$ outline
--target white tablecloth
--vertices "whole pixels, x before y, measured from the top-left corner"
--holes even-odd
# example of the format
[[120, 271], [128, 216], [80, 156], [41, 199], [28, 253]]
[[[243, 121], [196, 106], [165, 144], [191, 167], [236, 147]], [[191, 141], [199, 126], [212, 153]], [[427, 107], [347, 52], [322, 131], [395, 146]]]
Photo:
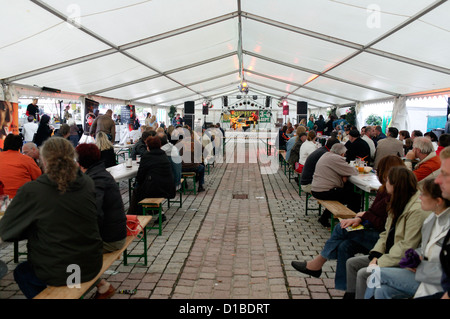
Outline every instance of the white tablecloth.
[[361, 189], [366, 192], [370, 192], [377, 191], [381, 185], [375, 173], [371, 173], [367, 174], [361, 174], [350, 176], [349, 181]]

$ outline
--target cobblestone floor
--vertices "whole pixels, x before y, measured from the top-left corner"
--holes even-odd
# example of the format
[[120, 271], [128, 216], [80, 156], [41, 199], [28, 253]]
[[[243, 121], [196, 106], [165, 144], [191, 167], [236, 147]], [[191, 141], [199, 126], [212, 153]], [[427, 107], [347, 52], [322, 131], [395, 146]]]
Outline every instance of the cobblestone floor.
[[[311, 299], [323, 299], [342, 298], [343, 292], [334, 289], [335, 262], [331, 261], [324, 266], [322, 276], [318, 279], [303, 275], [293, 269], [290, 264], [292, 260], [309, 259], [318, 254], [330, 235], [330, 231], [319, 224], [317, 212], [305, 214], [305, 193], [300, 196], [294, 180], [289, 181], [282, 169], [268, 175], [267, 164], [254, 161], [256, 148], [247, 146], [244, 161], [236, 162], [216, 163], [209, 174], [205, 176], [206, 191], [195, 195], [184, 195], [182, 208], [172, 204], [169, 210], [165, 204], [164, 209], [167, 219], [164, 223], [162, 236], [157, 236], [156, 230], [148, 230], [148, 265], [124, 265], [122, 260], [118, 260], [103, 277], [113, 284], [118, 290], [137, 289], [134, 295], [116, 293], [112, 299]], [[0, 299], [13, 299], [24, 298], [14, 281], [12, 272], [16, 265], [13, 260], [12, 244], [7, 243], [1, 246], [0, 258], [8, 264], [9, 272], [0, 282]], [[125, 181], [120, 183], [124, 205], [128, 207], [128, 185]], [[132, 254], [143, 250], [142, 243], [135, 243], [129, 250]], [[233, 149], [227, 146], [227, 157], [234, 158]], [[20, 242], [20, 250], [25, 251], [25, 242]], [[85, 297], [91, 299], [94, 290]], [[20, 261], [25, 260], [26, 256], [21, 256]]]

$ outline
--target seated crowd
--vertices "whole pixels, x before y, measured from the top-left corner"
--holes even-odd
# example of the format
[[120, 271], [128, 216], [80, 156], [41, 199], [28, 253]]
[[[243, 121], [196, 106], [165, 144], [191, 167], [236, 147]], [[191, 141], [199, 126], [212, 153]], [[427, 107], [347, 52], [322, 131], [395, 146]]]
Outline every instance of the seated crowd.
[[[194, 132], [187, 126], [170, 127], [170, 136], [167, 129], [142, 126], [140, 139], [134, 145], [131, 152], [131, 158], [141, 157], [131, 201], [127, 212], [117, 183], [107, 169], [118, 164], [110, 134], [100, 130], [94, 134], [94, 143], [80, 143], [75, 146], [70, 136], [70, 126], [63, 124], [57, 133], [49, 129], [47, 119], [43, 117], [47, 134], [40, 137], [38, 146], [33, 141], [24, 141], [22, 135], [8, 134], [4, 141], [4, 148], [0, 152], [0, 195], [7, 195], [10, 202], [0, 222], [0, 243], [27, 240], [27, 261], [19, 264], [14, 271], [14, 278], [26, 298], [33, 298], [48, 286], [66, 286], [68, 264], [77, 264], [81, 270], [81, 282], [89, 281], [97, 275], [102, 266], [102, 254], [120, 249], [124, 246], [127, 233], [126, 224], [126, 214], [142, 214], [142, 208], [138, 208], [138, 202], [144, 198], [153, 197], [174, 198], [180, 183], [182, 172], [196, 172], [199, 192], [204, 191], [204, 167], [203, 156], [214, 155], [204, 152], [205, 138], [199, 139], [203, 132]], [[103, 278], [97, 285], [96, 299], [106, 299], [115, 294], [115, 288]], [[7, 273], [7, 265], [0, 260], [0, 278]], [[194, 156], [194, 143], [199, 143], [200, 156]], [[48, 254], [48, 246], [55, 252]], [[209, 134], [210, 140], [214, 140], [214, 135]]]
[[[450, 134], [441, 134], [438, 139], [432, 131], [424, 134], [417, 130], [410, 134], [390, 126], [384, 135], [380, 127], [365, 126], [359, 131], [354, 127], [345, 127], [342, 133], [338, 124], [333, 127], [324, 123], [302, 129], [296, 127], [293, 137], [283, 137], [286, 150], [289, 154], [288, 165], [298, 173], [302, 190], [319, 199], [340, 201], [356, 213], [355, 218], [344, 219], [335, 227], [320, 254], [311, 260], [291, 262], [293, 268], [302, 273], [315, 277], [321, 277], [323, 265], [329, 260], [337, 260], [335, 288], [345, 291], [344, 299], [449, 298], [450, 279], [450, 267], [447, 256], [450, 244], [450, 181], [447, 176], [450, 172]], [[358, 158], [374, 168], [381, 186], [367, 211], [361, 211], [361, 195], [354, 191], [348, 177], [359, 174], [349, 163]], [[304, 136], [318, 127], [329, 133], [323, 146], [311, 152], [299, 172], [299, 156], [305, 140]], [[329, 227], [330, 212], [325, 210], [318, 220], [322, 225]], [[379, 269], [380, 275], [375, 277], [375, 269]], [[408, 138], [412, 143], [406, 147]], [[353, 230], [362, 224], [362, 229]]]

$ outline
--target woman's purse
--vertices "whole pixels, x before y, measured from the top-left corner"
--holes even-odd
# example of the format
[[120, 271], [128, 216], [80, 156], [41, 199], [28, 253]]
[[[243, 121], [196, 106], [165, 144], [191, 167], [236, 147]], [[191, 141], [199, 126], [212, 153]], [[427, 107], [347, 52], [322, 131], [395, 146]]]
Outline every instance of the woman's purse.
[[137, 236], [143, 229], [138, 219], [137, 215], [126, 215], [127, 220], [126, 224], [127, 230], [127, 236]]
[[296, 162], [295, 165], [295, 172], [299, 173], [300, 174], [301, 174], [303, 169], [304, 165], [303, 165], [298, 162]]

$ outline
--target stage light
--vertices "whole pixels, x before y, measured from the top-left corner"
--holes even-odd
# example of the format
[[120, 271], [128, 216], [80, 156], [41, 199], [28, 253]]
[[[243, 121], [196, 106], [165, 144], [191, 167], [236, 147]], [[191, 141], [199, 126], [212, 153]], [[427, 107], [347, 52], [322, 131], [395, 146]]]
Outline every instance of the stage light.
[[242, 81], [241, 82], [239, 86], [239, 91], [243, 93], [247, 94], [249, 89], [248, 87], [248, 83], [244, 80]]

